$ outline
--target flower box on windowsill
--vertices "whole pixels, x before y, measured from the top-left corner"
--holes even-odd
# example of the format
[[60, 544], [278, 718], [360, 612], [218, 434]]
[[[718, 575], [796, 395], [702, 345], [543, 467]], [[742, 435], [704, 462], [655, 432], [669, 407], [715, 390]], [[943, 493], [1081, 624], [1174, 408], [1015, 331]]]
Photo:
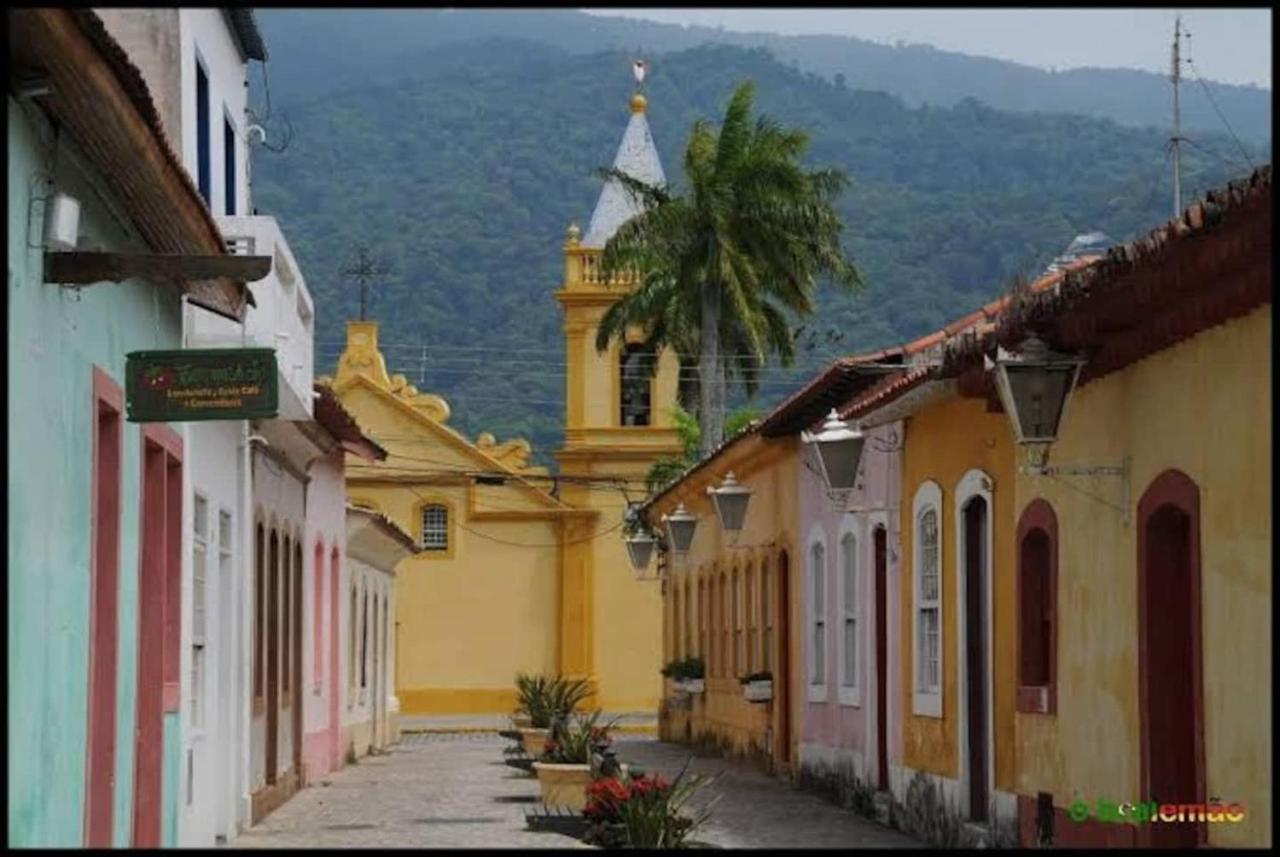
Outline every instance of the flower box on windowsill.
[[694, 694], [702, 694], [705, 690], [705, 679], [700, 678], [698, 679], [686, 679], [678, 680], [675, 684], [677, 690], [687, 693]]
[[772, 679], [751, 681], [742, 685], [743, 695], [745, 700], [751, 702], [764, 702], [772, 700], [773, 694]]

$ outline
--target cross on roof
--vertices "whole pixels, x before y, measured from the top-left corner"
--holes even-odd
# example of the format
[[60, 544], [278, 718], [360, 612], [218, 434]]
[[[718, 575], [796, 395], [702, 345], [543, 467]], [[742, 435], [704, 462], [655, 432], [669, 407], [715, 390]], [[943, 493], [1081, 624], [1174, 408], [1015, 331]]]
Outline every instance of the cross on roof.
[[359, 317], [361, 321], [366, 319], [367, 290], [371, 280], [389, 273], [389, 267], [375, 261], [370, 257], [367, 247], [361, 245], [356, 248], [356, 259], [340, 271], [341, 274], [353, 278], [359, 283], [360, 291], [360, 313]]

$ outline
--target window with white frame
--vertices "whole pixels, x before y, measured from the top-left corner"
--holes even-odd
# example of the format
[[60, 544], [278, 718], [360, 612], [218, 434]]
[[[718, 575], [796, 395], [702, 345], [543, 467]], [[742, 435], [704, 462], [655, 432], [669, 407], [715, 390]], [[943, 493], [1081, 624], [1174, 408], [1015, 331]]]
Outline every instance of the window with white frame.
[[856, 704], [858, 700], [858, 584], [857, 539], [854, 533], [846, 532], [840, 540], [840, 611], [841, 629], [840, 633], [841, 671], [840, 693], [841, 702]]
[[424, 550], [439, 551], [444, 551], [448, 549], [448, 507], [442, 504], [428, 504], [422, 508], [422, 546]]
[[192, 551], [193, 568], [192, 601], [192, 648], [190, 684], [190, 721], [193, 728], [202, 728], [204, 719], [204, 654], [206, 635], [206, 587], [209, 534], [208, 505], [205, 498], [197, 493], [193, 495], [193, 528]]
[[811, 625], [810, 678], [811, 698], [825, 688], [826, 681], [825, 666], [825, 632], [826, 628], [825, 615], [825, 546], [820, 542], [815, 542], [810, 549], [810, 581]]
[[918, 489], [913, 507], [915, 524], [913, 552], [915, 632], [913, 638], [915, 677], [914, 713], [941, 717], [942, 651], [941, 646], [942, 612], [941, 587], [941, 492], [935, 483], [927, 482]]

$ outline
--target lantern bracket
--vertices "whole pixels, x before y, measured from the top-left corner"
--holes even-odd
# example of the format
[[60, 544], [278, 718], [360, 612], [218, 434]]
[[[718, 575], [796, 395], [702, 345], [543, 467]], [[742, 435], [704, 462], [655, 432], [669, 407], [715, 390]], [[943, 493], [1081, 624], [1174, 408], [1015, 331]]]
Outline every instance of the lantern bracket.
[[1021, 466], [1019, 470], [1023, 475], [1048, 477], [1061, 481], [1058, 477], [1069, 476], [1084, 476], [1088, 477], [1107, 476], [1119, 477], [1121, 481], [1122, 505], [1118, 506], [1081, 489], [1076, 488], [1067, 482], [1062, 482], [1096, 501], [1121, 512], [1124, 525], [1128, 526], [1130, 522], [1131, 488], [1131, 457], [1126, 455], [1119, 465], [1100, 465], [1078, 464], [1050, 465], [1043, 463], [1047, 458], [1047, 449], [1041, 463]]

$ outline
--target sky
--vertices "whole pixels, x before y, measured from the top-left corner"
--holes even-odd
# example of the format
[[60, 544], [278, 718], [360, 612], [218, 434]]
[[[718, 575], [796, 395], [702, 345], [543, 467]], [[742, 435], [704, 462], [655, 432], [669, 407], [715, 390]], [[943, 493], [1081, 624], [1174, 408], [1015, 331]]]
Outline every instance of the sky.
[[[790, 34], [848, 35], [883, 43], [905, 42], [930, 45], [943, 50], [1003, 59], [1041, 68], [1118, 67], [1168, 73], [1175, 15], [1174, 9], [746, 9], [721, 8], [685, 9], [587, 9], [587, 13], [631, 17], [688, 25], [721, 26], [728, 30]], [[1192, 34], [1183, 47], [1204, 79], [1271, 88], [1271, 9], [1183, 8], [1181, 12], [1186, 29]]]

